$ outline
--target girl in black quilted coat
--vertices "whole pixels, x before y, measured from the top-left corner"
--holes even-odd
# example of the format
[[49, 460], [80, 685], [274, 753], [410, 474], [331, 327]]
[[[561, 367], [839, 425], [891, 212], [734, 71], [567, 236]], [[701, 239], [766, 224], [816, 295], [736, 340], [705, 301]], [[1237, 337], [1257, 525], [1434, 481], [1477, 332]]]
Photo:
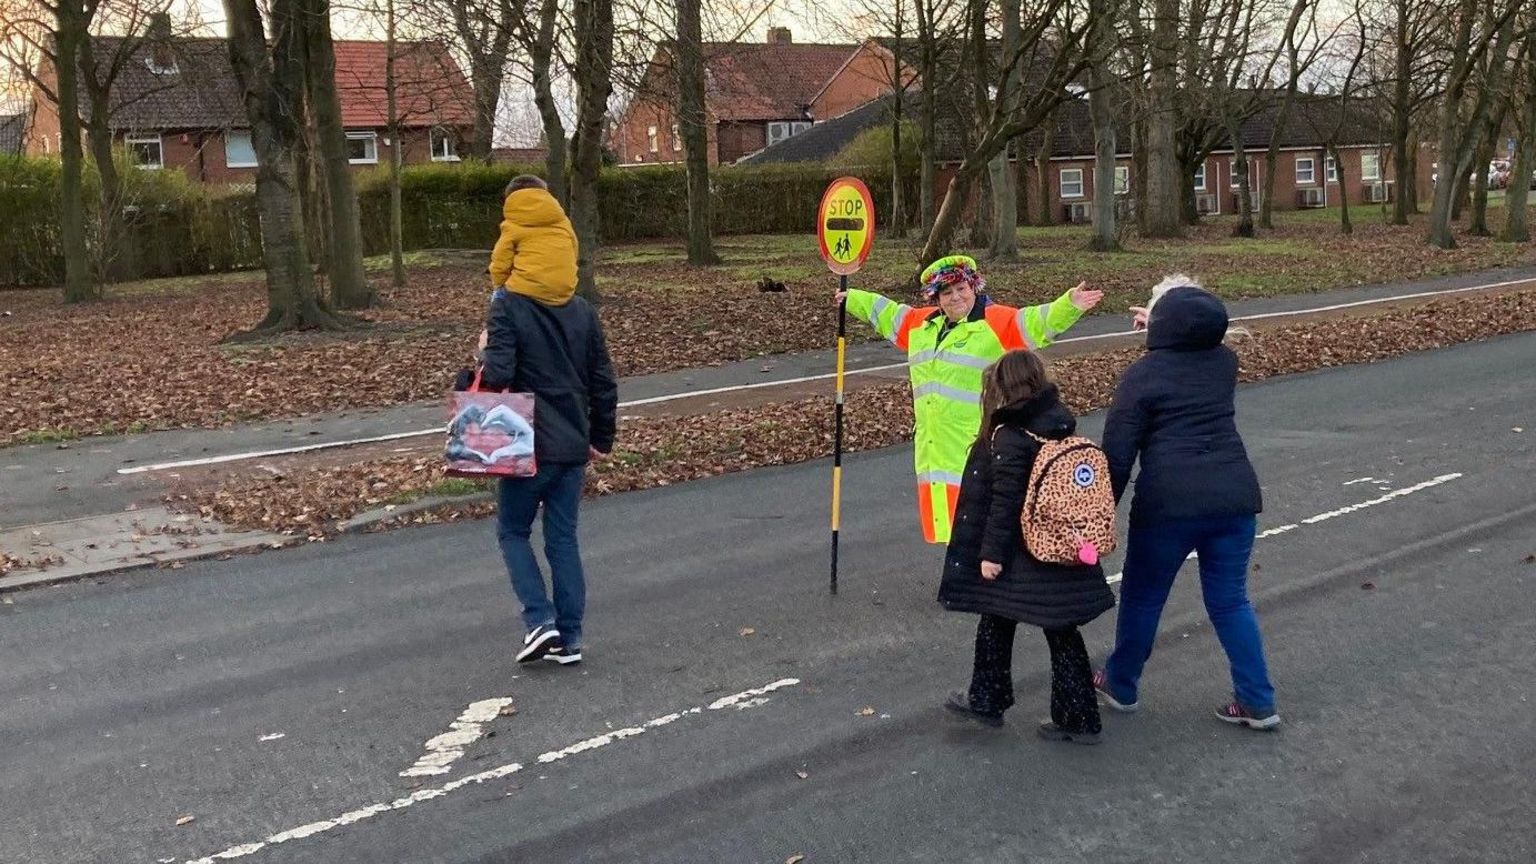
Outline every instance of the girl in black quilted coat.
[[1043, 738], [1085, 744], [1098, 744], [1101, 727], [1088, 656], [1079, 629], [1115, 605], [1099, 564], [1066, 566], [1039, 562], [1024, 549], [1020, 520], [1032, 467], [1040, 446], [1029, 433], [1050, 439], [1068, 438], [1075, 430], [1075, 419], [1061, 403], [1056, 385], [1049, 382], [1043, 362], [1033, 352], [1015, 351], [1005, 355], [984, 373], [982, 431], [967, 460], [939, 592], [939, 601], [950, 610], [979, 614], [972, 681], [968, 691], [952, 693], [944, 705], [948, 710], [991, 726], [1001, 725], [1004, 712], [1013, 704], [1011, 665], [1013, 638], [1018, 621], [1043, 628], [1052, 660], [1051, 720], [1038, 727]]

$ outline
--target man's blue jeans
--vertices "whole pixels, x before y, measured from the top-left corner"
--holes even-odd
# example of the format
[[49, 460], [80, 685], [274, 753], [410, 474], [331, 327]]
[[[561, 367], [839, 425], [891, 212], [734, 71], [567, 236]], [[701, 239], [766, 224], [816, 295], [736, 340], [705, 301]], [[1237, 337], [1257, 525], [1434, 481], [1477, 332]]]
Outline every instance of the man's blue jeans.
[[1155, 639], [1160, 616], [1179, 569], [1191, 551], [1197, 552], [1203, 597], [1208, 616], [1229, 659], [1235, 699], [1249, 709], [1263, 714], [1274, 708], [1274, 690], [1269, 678], [1256, 615], [1247, 595], [1247, 572], [1256, 530], [1254, 515], [1177, 520], [1129, 529], [1116, 633], [1116, 647], [1105, 665], [1109, 689], [1116, 700], [1129, 704], [1138, 701], [1138, 684]]
[[[585, 464], [540, 464], [536, 476], [528, 478], [502, 478], [499, 482], [498, 542], [515, 592], [523, 606], [523, 620], [527, 629], [554, 623], [568, 649], [581, 647], [585, 595], [585, 584], [577, 537], [578, 511], [584, 482]], [[544, 579], [530, 542], [532, 524], [541, 504], [543, 508], [543, 531], [545, 554], [551, 573], [553, 604], [546, 592]]]

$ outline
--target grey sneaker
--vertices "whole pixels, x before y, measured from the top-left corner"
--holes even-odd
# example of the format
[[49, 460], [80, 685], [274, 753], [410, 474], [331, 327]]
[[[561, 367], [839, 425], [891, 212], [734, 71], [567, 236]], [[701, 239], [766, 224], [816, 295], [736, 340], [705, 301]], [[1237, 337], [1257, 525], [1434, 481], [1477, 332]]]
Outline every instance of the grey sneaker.
[[1224, 722], [1262, 731], [1272, 731], [1280, 725], [1282, 719], [1272, 708], [1266, 711], [1255, 711], [1234, 700], [1216, 709], [1216, 716]]
[[547, 655], [552, 648], [560, 644], [559, 632], [551, 625], [541, 625], [529, 631], [525, 636], [522, 648], [516, 656], [516, 661], [521, 664], [535, 661]]
[[944, 708], [951, 713], [993, 728], [1001, 727], [1004, 721], [1001, 713], [994, 714], [979, 711], [973, 708], [967, 693], [960, 691], [956, 691], [949, 694], [944, 703]]

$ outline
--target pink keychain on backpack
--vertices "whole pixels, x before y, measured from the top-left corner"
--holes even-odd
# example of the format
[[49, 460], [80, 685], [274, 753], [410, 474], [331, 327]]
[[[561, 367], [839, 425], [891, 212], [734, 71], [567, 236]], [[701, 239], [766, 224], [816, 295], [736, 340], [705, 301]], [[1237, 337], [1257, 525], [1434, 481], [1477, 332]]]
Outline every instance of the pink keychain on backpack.
[[1090, 540], [1080, 540], [1077, 551], [1078, 558], [1085, 565], [1094, 565], [1098, 563], [1099, 559], [1099, 553], [1096, 545]]

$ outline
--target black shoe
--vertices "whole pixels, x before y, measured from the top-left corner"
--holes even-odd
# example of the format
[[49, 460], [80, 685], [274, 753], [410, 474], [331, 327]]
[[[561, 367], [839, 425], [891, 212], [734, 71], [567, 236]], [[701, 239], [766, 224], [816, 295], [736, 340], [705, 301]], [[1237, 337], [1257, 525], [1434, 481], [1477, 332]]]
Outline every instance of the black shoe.
[[956, 691], [949, 694], [944, 703], [944, 708], [952, 713], [974, 721], [986, 726], [995, 728], [1003, 726], [1003, 717], [1001, 713], [994, 714], [978, 711], [972, 707], [968, 696], [964, 692]]
[[1271, 731], [1277, 728], [1281, 722], [1279, 715], [1272, 709], [1265, 711], [1255, 711], [1234, 700], [1216, 709], [1216, 716], [1225, 722], [1236, 725], [1241, 725], [1254, 730]]
[[526, 663], [535, 661], [545, 656], [551, 649], [561, 645], [559, 633], [552, 625], [541, 625], [529, 631], [526, 635], [523, 643], [523, 647], [516, 656], [517, 663]]
[[567, 647], [557, 642], [544, 656], [544, 660], [564, 665], [574, 665], [582, 662], [582, 648], [578, 647]]
[[1053, 722], [1048, 721], [1041, 724], [1037, 729], [1038, 736], [1045, 740], [1078, 744], [1083, 745], [1097, 745], [1101, 743], [1101, 733], [1087, 732], [1071, 732], [1059, 726]]

